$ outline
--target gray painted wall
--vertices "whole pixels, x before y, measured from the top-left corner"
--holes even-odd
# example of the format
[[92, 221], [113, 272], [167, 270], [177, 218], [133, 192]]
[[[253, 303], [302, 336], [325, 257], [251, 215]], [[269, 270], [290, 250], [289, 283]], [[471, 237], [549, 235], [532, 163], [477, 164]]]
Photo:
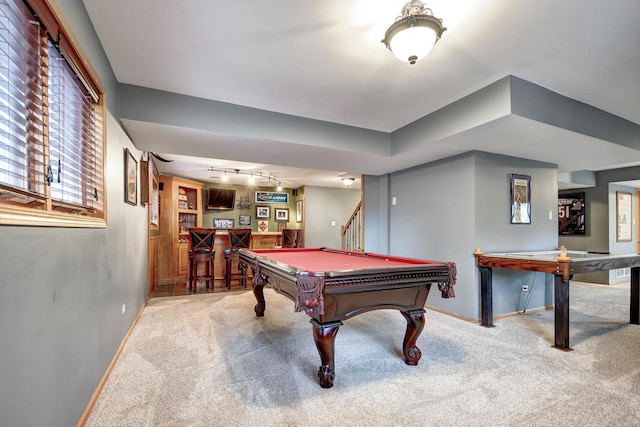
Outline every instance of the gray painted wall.
[[364, 247], [365, 251], [382, 254], [389, 254], [389, 202], [390, 198], [389, 193], [389, 175], [383, 175], [381, 176], [363, 176], [363, 211], [367, 213], [364, 215], [364, 231], [365, 229]]
[[[147, 245], [146, 208], [124, 204], [123, 147], [129, 148], [139, 160], [140, 155], [115, 119], [114, 107], [117, 103], [116, 81], [80, 0], [58, 0], [108, 90], [107, 152], [106, 171], [108, 229], [73, 229], [44, 227], [0, 226], [0, 340], [2, 347], [0, 354], [0, 424], [13, 427], [50, 426], [68, 427], [76, 424], [126, 333], [146, 299], [147, 269]], [[122, 314], [122, 304], [126, 304], [126, 312]]]
[[[128, 147], [138, 159], [140, 155], [111, 117], [108, 122], [107, 177], [107, 200], [109, 224], [106, 229], [74, 229], [39, 227], [0, 226], [0, 270], [3, 274], [0, 289], [0, 340], [4, 349], [0, 353], [0, 409], [2, 424], [10, 426], [66, 426], [75, 425], [130, 326], [146, 300], [147, 286], [147, 243], [146, 208], [124, 204], [123, 146]], [[127, 312], [121, 314], [123, 303]]]
[[[557, 173], [555, 165], [510, 157], [478, 152], [473, 152], [391, 174], [389, 180], [389, 197], [369, 196], [369, 188], [376, 188], [376, 177], [367, 177], [365, 181], [365, 242], [371, 239], [377, 243], [386, 238], [391, 242], [388, 254], [428, 259], [457, 262], [458, 278], [455, 290], [457, 297], [453, 299], [442, 299], [437, 291], [432, 292], [428, 300], [429, 305], [472, 319], [479, 319], [479, 280], [473, 250], [480, 247], [485, 253], [519, 250], [548, 250], [557, 248]], [[494, 270], [494, 315], [509, 313], [523, 309], [521, 284], [534, 284], [528, 309], [545, 306], [551, 296], [550, 280], [543, 275], [535, 276], [531, 273]], [[513, 173], [531, 176], [532, 225], [510, 225], [509, 214], [510, 182], [508, 176]], [[384, 222], [383, 212], [389, 211], [388, 236], [370, 236], [385, 227], [374, 221]], [[374, 249], [365, 243], [367, 251]], [[391, 204], [395, 196], [397, 205]], [[382, 249], [384, 244], [378, 244], [377, 248]]]
[[[98, 230], [0, 226], [0, 338], [3, 348], [0, 354], [0, 411], [3, 426], [68, 426], [76, 423], [147, 295], [146, 209], [124, 204], [123, 148], [129, 148], [139, 160], [140, 156], [115, 117], [122, 117], [118, 108], [132, 107], [121, 113], [134, 122], [143, 111], [153, 102], [153, 97], [136, 98], [139, 89], [124, 88], [129, 96], [122, 101], [115, 78], [81, 0], [57, 0], [106, 87], [109, 116], [107, 124], [107, 203], [109, 227]], [[549, 222], [547, 211], [557, 212], [556, 170], [543, 164], [481, 153], [473, 153], [387, 175], [365, 178], [365, 249], [377, 252], [455, 261], [459, 270], [456, 300], [441, 300], [434, 291], [428, 304], [478, 319], [478, 282], [472, 250], [479, 246], [487, 252], [520, 249], [545, 249], [557, 246], [557, 214]], [[359, 131], [342, 126], [277, 115], [274, 121], [281, 124], [269, 133], [273, 113], [242, 111], [268, 124], [251, 128], [260, 137], [274, 136], [296, 144], [299, 138], [308, 144], [322, 147], [347, 145], [363, 155], [390, 155], [390, 137], [387, 133]], [[339, 230], [357, 203], [359, 192], [310, 187], [305, 188], [307, 246], [340, 247]], [[548, 284], [536, 278], [495, 272], [495, 314], [515, 311], [521, 282], [536, 283], [530, 307], [543, 306]], [[508, 225], [508, 172], [532, 175], [533, 225]], [[394, 155], [423, 142], [427, 131], [432, 139], [447, 132], [438, 125], [470, 126], [474, 123], [427, 119], [394, 134]], [[508, 113], [509, 99], [503, 97], [507, 87], [528, 97], [533, 88], [500, 82], [470, 99], [481, 114], [491, 114], [496, 118]], [[159, 123], [185, 125], [188, 117], [200, 124], [209, 123], [219, 105], [207, 102], [202, 115], [192, 116], [203, 107], [193, 98], [181, 102], [172, 94], [170, 108], [190, 105], [186, 111], [165, 113], [151, 109]], [[633, 125], [611, 121], [611, 125], [624, 131], [615, 142], [634, 147]], [[617, 174], [612, 181], [638, 178], [638, 169]], [[221, 122], [214, 130], [226, 129], [233, 136], [238, 122]], [[593, 208], [593, 221], [610, 208], [604, 201]], [[496, 110], [488, 110], [482, 100], [498, 97]], [[515, 114], [530, 117], [535, 113], [513, 104]], [[609, 198], [596, 190], [594, 201]], [[397, 197], [398, 205], [390, 205], [390, 196]], [[143, 102], [139, 110], [135, 101]]]
[[[325, 247], [337, 249], [341, 249], [341, 238], [340, 233], [341, 227], [350, 217], [360, 200], [360, 189], [351, 190], [310, 186], [304, 186], [304, 198], [305, 204], [304, 211], [306, 217], [304, 221], [305, 232], [305, 247], [311, 248], [320, 247]], [[334, 220], [336, 225], [331, 225]]]
[[[636, 253], [637, 232], [636, 228], [637, 220], [635, 188], [624, 183], [627, 181], [634, 181], [640, 179], [640, 167], [630, 167], [613, 170], [596, 172], [596, 186], [592, 188], [580, 188], [573, 190], [563, 190], [563, 192], [585, 191], [586, 236], [563, 236], [559, 238], [559, 243], [571, 249], [601, 252], [608, 252], [616, 254]], [[632, 235], [631, 242], [616, 242], [616, 190], [632, 193]], [[620, 277], [616, 278], [616, 270], [577, 275], [575, 279], [610, 284], [626, 280], [626, 278]]]

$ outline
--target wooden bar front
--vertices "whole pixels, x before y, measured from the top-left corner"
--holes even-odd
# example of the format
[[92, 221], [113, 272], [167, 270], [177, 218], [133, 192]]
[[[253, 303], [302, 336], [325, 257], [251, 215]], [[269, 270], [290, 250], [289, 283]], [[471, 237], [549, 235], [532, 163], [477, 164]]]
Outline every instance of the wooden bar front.
[[[225, 263], [224, 250], [230, 248], [230, 244], [228, 234], [226, 231], [217, 231], [214, 244], [215, 250], [215, 265], [214, 272], [216, 280], [225, 278]], [[281, 245], [281, 232], [257, 232], [253, 231], [251, 237], [251, 249], [269, 249], [279, 245]], [[235, 261], [232, 266], [234, 270], [238, 267]]]

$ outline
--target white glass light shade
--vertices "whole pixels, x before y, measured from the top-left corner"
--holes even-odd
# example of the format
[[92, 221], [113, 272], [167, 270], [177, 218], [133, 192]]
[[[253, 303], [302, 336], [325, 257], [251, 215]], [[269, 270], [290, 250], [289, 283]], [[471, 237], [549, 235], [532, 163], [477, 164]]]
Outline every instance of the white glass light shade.
[[395, 34], [390, 41], [389, 48], [398, 60], [412, 64], [425, 57], [430, 53], [437, 39], [437, 34], [433, 28], [421, 26], [412, 26]]
[[426, 8], [422, 2], [418, 0], [412, 0], [404, 5], [401, 16], [388, 28], [382, 41], [389, 50], [401, 61], [413, 64], [428, 55], [433, 48], [435, 43], [439, 40], [446, 28], [442, 27], [442, 20], [434, 16], [429, 8]]

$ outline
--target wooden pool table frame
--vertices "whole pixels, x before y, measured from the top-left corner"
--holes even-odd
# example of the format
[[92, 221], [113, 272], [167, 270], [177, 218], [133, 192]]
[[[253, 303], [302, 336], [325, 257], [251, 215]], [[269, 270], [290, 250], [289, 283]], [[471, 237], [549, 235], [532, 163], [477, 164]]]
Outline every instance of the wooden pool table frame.
[[[321, 361], [318, 373], [319, 384], [324, 388], [332, 387], [335, 374], [334, 348], [336, 335], [343, 320], [372, 310], [385, 309], [398, 309], [407, 322], [403, 345], [404, 362], [409, 365], [417, 365], [422, 353], [415, 343], [424, 327], [424, 306], [433, 282], [448, 282], [450, 266], [444, 263], [414, 264], [401, 268], [361, 269], [319, 272], [300, 271], [295, 267], [273, 261], [266, 256], [262, 256], [260, 250], [239, 250], [239, 261], [247, 268], [251, 268], [254, 275], [253, 290], [257, 303], [254, 309], [257, 316], [264, 316], [266, 305], [263, 292], [264, 285], [268, 284], [277, 292], [295, 301], [298, 293], [297, 276], [308, 274], [324, 276], [323, 296], [324, 300], [324, 314], [310, 314], [314, 339]], [[315, 250], [323, 250], [359, 256], [369, 255], [321, 248]], [[307, 249], [281, 249], [294, 251]], [[403, 260], [398, 257], [388, 257], [398, 260]], [[255, 273], [259, 263], [259, 274]]]

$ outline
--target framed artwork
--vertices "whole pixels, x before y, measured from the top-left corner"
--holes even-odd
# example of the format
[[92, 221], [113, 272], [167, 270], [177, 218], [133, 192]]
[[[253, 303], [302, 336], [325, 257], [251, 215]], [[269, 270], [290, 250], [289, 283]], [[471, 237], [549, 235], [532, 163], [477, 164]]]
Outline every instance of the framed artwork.
[[213, 227], [219, 230], [227, 230], [233, 228], [234, 228], [234, 220], [232, 219], [228, 219], [214, 218], [213, 221]]
[[159, 183], [159, 173], [153, 159], [149, 158], [148, 162], [149, 174], [150, 185], [151, 189], [150, 198], [149, 212], [150, 224], [158, 229], [159, 225], [160, 206]]
[[256, 206], [256, 218], [270, 218], [270, 206]]
[[289, 204], [289, 194], [285, 192], [277, 192], [255, 191], [255, 201], [258, 203], [278, 203]]
[[150, 224], [155, 226], [159, 226], [159, 209], [160, 199], [159, 192], [157, 188], [153, 188], [151, 198], [150, 211], [149, 215], [150, 219]]
[[289, 218], [289, 209], [285, 208], [275, 208], [275, 220], [281, 222], [288, 222]]
[[284, 222], [279, 222], [277, 223], [278, 225], [278, 232], [282, 232], [286, 227], [288, 225]]
[[585, 192], [578, 192], [576, 193], [563, 193], [558, 195], [558, 217], [559, 235], [569, 235], [586, 236], [585, 206]]
[[531, 176], [512, 174], [510, 176], [510, 206], [510, 220], [511, 224], [531, 224]]
[[125, 147], [124, 158], [124, 170], [125, 192], [125, 202], [131, 205], [137, 205], [137, 182], [138, 176], [137, 171], [138, 165], [132, 153]]
[[149, 160], [141, 160], [140, 163], [140, 203], [144, 205], [149, 203]]
[[240, 210], [249, 209], [251, 205], [251, 203], [249, 197], [243, 196], [240, 197], [240, 203], [239, 201], [235, 209], [242, 209]]
[[298, 200], [296, 203], [296, 222], [301, 223], [303, 219], [303, 200]]
[[267, 232], [269, 228], [269, 222], [266, 220], [258, 220], [257, 223], [257, 228], [258, 232]]
[[249, 215], [239, 215], [239, 225], [243, 226], [244, 225], [250, 225], [251, 223], [251, 216]]
[[616, 191], [616, 242], [631, 242], [632, 238], [632, 220], [631, 216], [632, 210], [632, 193], [627, 192]]

